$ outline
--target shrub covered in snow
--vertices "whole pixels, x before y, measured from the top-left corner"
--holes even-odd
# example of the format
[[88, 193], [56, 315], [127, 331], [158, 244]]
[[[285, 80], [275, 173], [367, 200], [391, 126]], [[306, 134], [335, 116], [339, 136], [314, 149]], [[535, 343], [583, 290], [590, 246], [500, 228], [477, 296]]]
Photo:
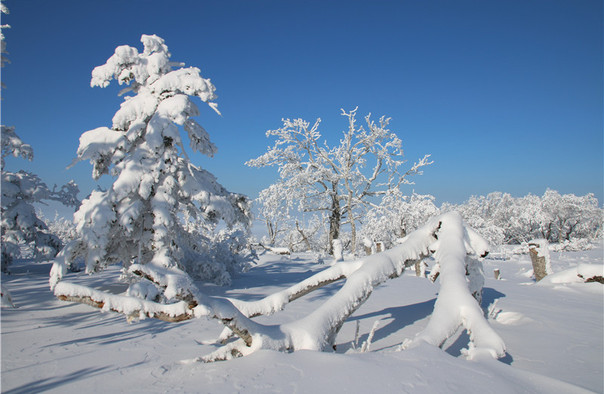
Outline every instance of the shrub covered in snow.
[[63, 244], [67, 244], [77, 238], [77, 234], [76, 230], [75, 225], [72, 220], [62, 217], [57, 214], [53, 219], [49, 219], [41, 215], [41, 219], [45, 222], [50, 232], [55, 235], [60, 239]]

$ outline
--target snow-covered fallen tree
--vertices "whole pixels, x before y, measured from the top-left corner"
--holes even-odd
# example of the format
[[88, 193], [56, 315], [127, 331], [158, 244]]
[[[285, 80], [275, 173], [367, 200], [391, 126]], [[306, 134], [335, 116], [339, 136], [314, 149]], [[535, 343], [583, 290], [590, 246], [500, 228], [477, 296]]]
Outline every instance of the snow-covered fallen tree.
[[[465, 354], [469, 359], [483, 353], [496, 358], [505, 356], [505, 346], [501, 338], [489, 325], [478, 302], [484, 280], [480, 259], [488, 253], [488, 244], [470, 228], [466, 227], [458, 213], [448, 213], [430, 220], [427, 224], [405, 237], [399, 245], [389, 250], [354, 261], [340, 262], [284, 290], [252, 302], [210, 297], [202, 293], [184, 272], [174, 269], [160, 269], [134, 265], [129, 267], [156, 287], [170, 289], [170, 303], [153, 302], [143, 287], [138, 294], [129, 290], [129, 294], [117, 295], [64, 281], [67, 266], [64, 260], [56, 260], [52, 269], [50, 282], [56, 296], [62, 300], [84, 303], [104, 310], [122, 313], [132, 318], [150, 317], [170, 321], [179, 321], [202, 317], [217, 319], [227, 327], [221, 339], [226, 340], [231, 335], [238, 337], [213, 353], [204, 357], [200, 361], [224, 360], [250, 354], [260, 349], [271, 349], [290, 352], [304, 349], [321, 351], [331, 349], [342, 325], [370, 296], [375, 287], [389, 279], [399, 277], [406, 268], [432, 254], [439, 266], [440, 289], [433, 313], [427, 327], [414, 338], [404, 342], [401, 349], [428, 342], [439, 347], [462, 326], [469, 332], [470, 342]], [[289, 303], [326, 285], [340, 280], [345, 282], [340, 290], [310, 314], [290, 323], [278, 325], [264, 325], [252, 320], [254, 316], [271, 314], [282, 309]]]

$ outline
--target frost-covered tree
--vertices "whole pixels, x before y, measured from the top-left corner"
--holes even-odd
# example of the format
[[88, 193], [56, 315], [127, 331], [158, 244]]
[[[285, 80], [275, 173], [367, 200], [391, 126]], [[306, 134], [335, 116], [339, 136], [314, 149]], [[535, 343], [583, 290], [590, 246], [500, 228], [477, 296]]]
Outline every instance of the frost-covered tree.
[[[126, 45], [117, 47], [114, 54], [103, 64], [92, 71], [91, 86], [107, 87], [113, 79], [126, 86], [119, 94], [128, 94], [113, 118], [111, 127], [101, 127], [82, 133], [76, 161], [89, 160], [93, 167], [92, 175], [95, 180], [108, 173], [115, 179], [106, 191], [93, 191], [74, 216], [78, 238], [68, 245], [61, 257], [67, 265], [82, 259], [87, 273], [93, 273], [113, 264], [120, 264], [127, 273], [134, 275], [132, 287], [135, 293], [168, 299], [189, 297], [190, 275], [224, 284], [229, 282], [232, 265], [208, 258], [208, 236], [202, 238], [199, 233], [205, 229], [213, 230], [222, 220], [229, 227], [242, 224], [245, 232], [250, 221], [249, 201], [245, 196], [228, 192], [211, 173], [192, 164], [184, 149], [181, 129], [186, 132], [192, 150], [211, 157], [217, 151], [207, 132], [194, 118], [200, 111], [192, 99], [196, 97], [218, 112], [214, 84], [200, 75], [200, 69], [173, 62], [163, 39], [154, 35], [142, 35], [141, 40], [144, 47], [143, 52]], [[196, 231], [191, 231], [191, 221], [199, 224]], [[156, 290], [149, 280], [160, 281]]]
[[351, 233], [351, 249], [355, 251], [357, 240], [357, 226], [359, 218], [371, 204], [372, 198], [386, 194], [388, 190], [397, 189], [403, 184], [411, 183], [409, 177], [421, 173], [421, 168], [431, 163], [428, 154], [405, 171], [401, 171], [404, 163], [401, 139], [388, 129], [390, 118], [381, 117], [378, 122], [373, 121], [370, 114], [365, 117], [366, 126], [360, 126], [356, 123], [356, 109], [349, 112], [342, 111], [348, 122], [348, 128], [343, 133], [339, 145], [332, 147], [321, 141], [321, 134], [319, 130], [320, 118], [313, 125], [301, 119], [284, 119], [282, 128], [267, 131], [267, 137], [275, 137], [275, 143], [266, 153], [255, 159], [248, 161], [247, 165], [254, 167], [277, 166], [280, 178], [278, 182], [289, 197], [288, 203], [295, 202], [298, 206], [290, 206], [302, 212], [325, 212], [329, 218], [329, 227], [327, 245], [331, 254], [332, 241], [339, 238], [342, 226], [349, 225]]
[[72, 218], [69, 219], [64, 217], [59, 216], [57, 212], [52, 219], [47, 217], [40, 217], [46, 224], [51, 232], [56, 235], [60, 239], [63, 244], [67, 244], [77, 238], [77, 234], [75, 228]]
[[53, 259], [63, 246], [61, 240], [51, 232], [45, 223], [37, 215], [33, 204], [49, 200], [58, 201], [67, 206], [75, 207], [80, 203], [77, 199], [78, 188], [76, 184], [71, 182], [63, 186], [58, 190], [49, 188], [37, 175], [23, 171], [13, 172], [2, 171], [2, 270], [6, 271], [10, 263], [16, 258], [21, 257], [21, 246], [30, 246], [33, 259]]
[[[33, 160], [33, 148], [28, 144], [24, 143], [16, 133], [14, 127], [1, 125], [1, 189], [2, 193], [1, 204], [1, 271], [6, 272], [11, 262], [16, 258], [21, 257], [21, 248], [25, 246], [30, 248], [34, 258], [54, 258], [62, 247], [61, 240], [51, 233], [46, 225], [37, 215], [33, 204], [48, 200], [58, 201], [68, 206], [76, 206], [80, 203], [77, 199], [78, 188], [73, 181], [56, 190], [56, 187], [51, 190], [37, 175], [24, 171], [12, 172], [5, 169], [5, 158], [9, 156], [19, 157], [28, 160]], [[6, 49], [5, 37], [1, 30], [10, 26], [3, 24], [0, 28], [1, 50], [1, 66], [5, 67], [9, 60], [5, 57]], [[4, 14], [8, 14], [8, 8], [0, 2], [0, 11]]]
[[290, 251], [325, 250], [325, 245], [321, 242], [322, 235], [327, 233], [324, 224], [329, 221], [324, 214], [299, 215], [295, 208], [295, 197], [282, 182], [277, 182], [262, 190], [256, 200], [258, 209], [257, 219], [265, 225], [267, 234], [262, 240], [263, 246], [275, 246], [286, 247]]
[[425, 223], [432, 217], [438, 215], [440, 211], [438, 207], [434, 204], [434, 197], [430, 195], [422, 195], [414, 193], [410, 196], [404, 196], [402, 192], [398, 189], [389, 190], [383, 197], [379, 204], [371, 208], [363, 218], [361, 230], [360, 234], [363, 240], [369, 241], [369, 243], [382, 242], [389, 248], [408, 233], [415, 230]]
[[594, 195], [577, 196], [573, 194], [562, 195], [556, 191], [548, 189], [541, 197], [530, 194], [526, 196], [516, 198], [507, 193], [494, 192], [484, 196], [474, 196], [464, 203], [456, 206], [449, 204], [442, 205], [442, 211], [457, 210], [469, 224], [478, 231], [493, 244], [520, 244], [533, 239], [543, 238], [552, 243], [563, 243], [581, 239], [586, 240], [592, 239], [601, 235], [604, 210], [598, 206], [598, 202]]
[[281, 183], [275, 183], [260, 192], [259, 197], [255, 200], [258, 204], [258, 210], [257, 219], [263, 222], [266, 228], [267, 234], [267, 238], [262, 240], [268, 245], [274, 246], [279, 238], [285, 233], [290, 231], [288, 226], [291, 219], [289, 213], [292, 202], [288, 201], [290, 197]]
[[5, 169], [5, 157], [10, 156], [20, 157], [33, 161], [33, 148], [28, 144], [24, 143], [15, 132], [13, 127], [1, 126], [2, 156], [1, 160], [2, 178], [2, 197], [1, 201], [2, 223], [2, 271], [6, 271], [11, 262], [16, 258], [21, 257], [21, 246], [29, 246], [35, 259], [54, 258], [63, 246], [59, 238], [50, 231], [46, 225], [37, 215], [33, 204], [48, 200], [57, 201], [67, 206], [77, 207], [79, 203], [77, 199], [78, 186], [72, 181], [57, 190], [55, 186], [52, 190], [36, 175], [25, 171], [12, 172]]

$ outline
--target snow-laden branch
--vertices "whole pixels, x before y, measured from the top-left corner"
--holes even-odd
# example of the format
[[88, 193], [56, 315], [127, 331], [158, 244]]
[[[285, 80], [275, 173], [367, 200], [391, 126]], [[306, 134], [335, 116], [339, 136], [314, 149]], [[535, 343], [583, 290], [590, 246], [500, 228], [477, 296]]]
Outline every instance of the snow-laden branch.
[[62, 301], [78, 302], [102, 309], [104, 311], [109, 311], [121, 313], [125, 315], [130, 319], [138, 319], [146, 317], [155, 318], [169, 322], [177, 322], [191, 319], [194, 315], [193, 309], [190, 308], [188, 302], [182, 301], [172, 304], [161, 304], [129, 296], [111, 294], [93, 289], [88, 287], [70, 283], [60, 282], [54, 287], [55, 295]]

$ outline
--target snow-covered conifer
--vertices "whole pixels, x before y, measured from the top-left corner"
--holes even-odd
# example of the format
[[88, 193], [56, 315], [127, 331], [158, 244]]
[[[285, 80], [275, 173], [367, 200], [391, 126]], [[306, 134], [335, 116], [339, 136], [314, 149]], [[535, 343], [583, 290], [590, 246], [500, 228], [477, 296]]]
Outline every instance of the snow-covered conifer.
[[[191, 232], [187, 220], [198, 220], [211, 227], [223, 220], [229, 227], [241, 222], [246, 229], [250, 220], [249, 202], [245, 196], [228, 192], [211, 173], [192, 164], [184, 149], [181, 127], [187, 133], [191, 149], [211, 157], [217, 151], [205, 129], [193, 119], [200, 111], [191, 98], [198, 97], [218, 113], [214, 84], [200, 75], [200, 69], [173, 62], [163, 39], [154, 35], [142, 35], [141, 40], [144, 47], [143, 52], [126, 45], [117, 47], [114, 54], [103, 64], [92, 71], [91, 86], [107, 87], [114, 78], [120, 84], [128, 85], [120, 94], [129, 93], [113, 118], [111, 127], [100, 127], [81, 134], [76, 161], [89, 160], [93, 167], [92, 175], [95, 180], [107, 173], [115, 178], [109, 190], [92, 192], [74, 216], [78, 237], [61, 257], [67, 265], [78, 259], [82, 259], [89, 274], [112, 264], [122, 264], [125, 270], [162, 283], [165, 299], [187, 295], [188, 273], [224, 284], [231, 280], [225, 263], [208, 261], [203, 242], [196, 232]], [[60, 278], [62, 269], [57, 269], [55, 280]]]

